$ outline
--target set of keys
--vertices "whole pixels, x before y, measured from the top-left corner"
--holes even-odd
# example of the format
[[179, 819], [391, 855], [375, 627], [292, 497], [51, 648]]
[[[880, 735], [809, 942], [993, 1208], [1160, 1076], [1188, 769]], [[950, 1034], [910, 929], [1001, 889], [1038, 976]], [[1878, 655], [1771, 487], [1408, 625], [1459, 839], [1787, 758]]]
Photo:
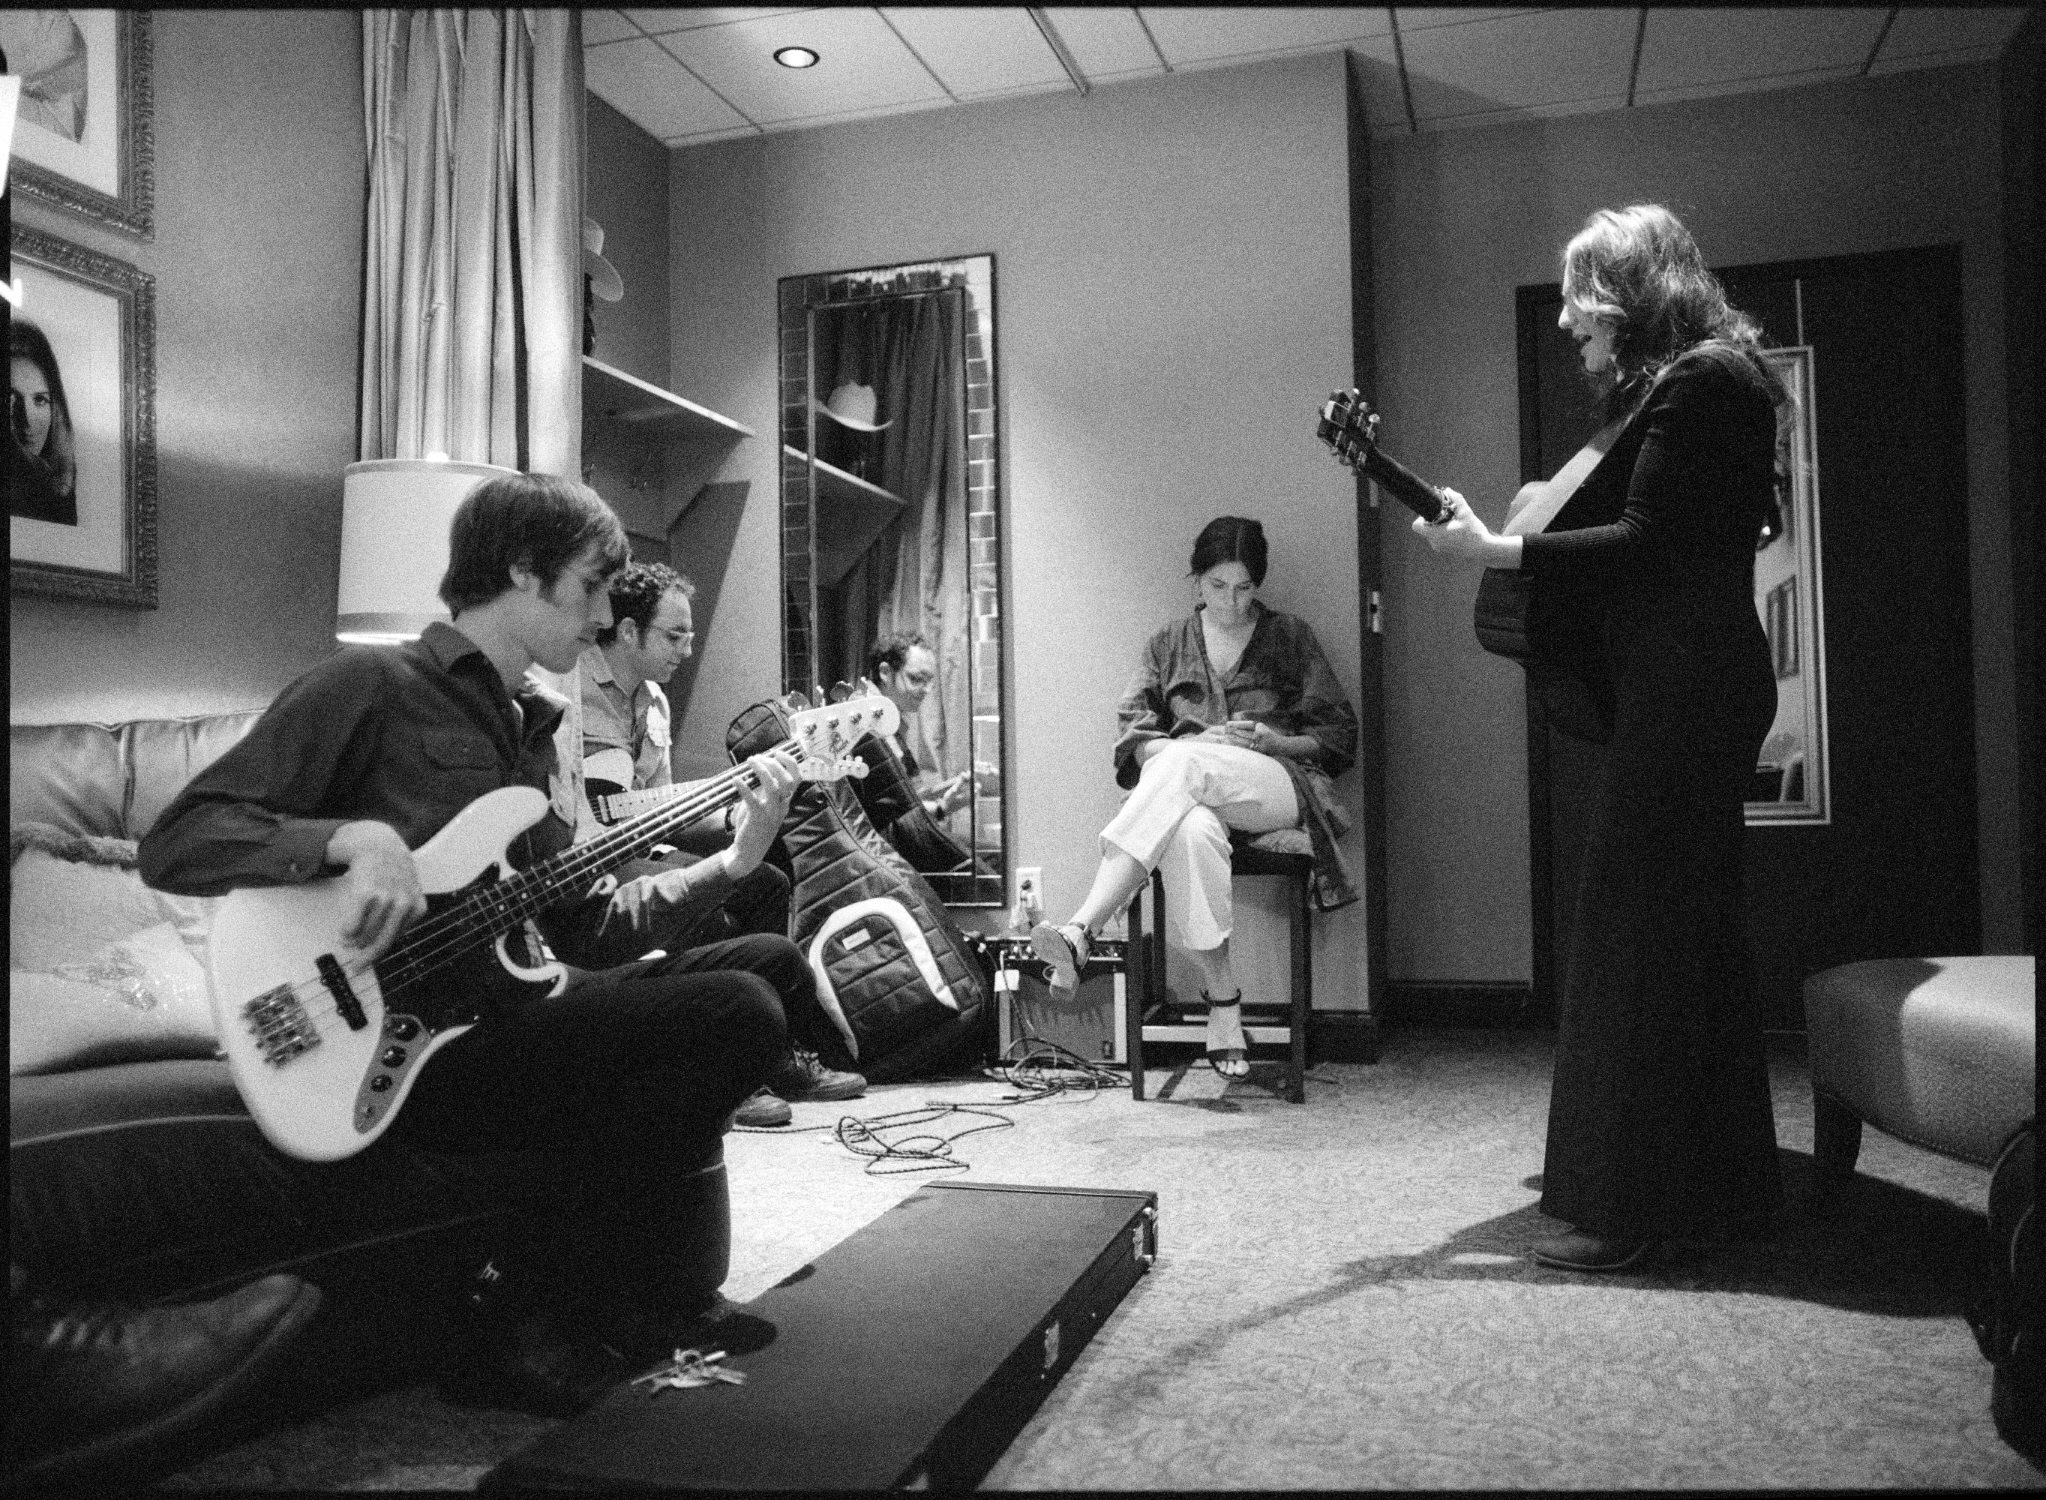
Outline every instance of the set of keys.
[[707, 1355], [696, 1349], [677, 1349], [669, 1363], [631, 1381], [632, 1386], [648, 1385], [653, 1396], [667, 1389], [688, 1389], [717, 1384], [745, 1385], [747, 1378], [745, 1372], [724, 1368], [718, 1363], [726, 1357], [726, 1351], [718, 1350]]

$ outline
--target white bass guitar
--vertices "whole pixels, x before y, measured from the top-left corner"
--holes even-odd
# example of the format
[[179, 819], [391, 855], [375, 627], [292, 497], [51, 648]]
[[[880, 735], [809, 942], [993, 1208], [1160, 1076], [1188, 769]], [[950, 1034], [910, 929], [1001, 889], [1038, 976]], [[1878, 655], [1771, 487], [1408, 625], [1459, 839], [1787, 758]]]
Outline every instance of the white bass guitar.
[[[236, 890], [220, 900], [211, 935], [212, 1003], [217, 1032], [244, 1103], [268, 1139], [289, 1156], [318, 1161], [341, 1159], [368, 1147], [391, 1125], [427, 1057], [523, 993], [561, 994], [570, 976], [561, 963], [520, 964], [508, 948], [529, 917], [561, 901], [582, 896], [610, 869], [735, 801], [756, 777], [742, 764], [631, 820], [522, 870], [510, 866], [508, 846], [549, 810], [546, 794], [526, 786], [503, 787], [473, 801], [412, 854], [429, 910], [375, 961], [339, 937], [350, 912], [339, 880]], [[789, 739], [777, 747], [796, 756], [805, 780], [835, 780], [861, 764], [851, 750], [866, 733], [893, 733], [900, 718], [891, 700], [875, 695], [791, 714]]]

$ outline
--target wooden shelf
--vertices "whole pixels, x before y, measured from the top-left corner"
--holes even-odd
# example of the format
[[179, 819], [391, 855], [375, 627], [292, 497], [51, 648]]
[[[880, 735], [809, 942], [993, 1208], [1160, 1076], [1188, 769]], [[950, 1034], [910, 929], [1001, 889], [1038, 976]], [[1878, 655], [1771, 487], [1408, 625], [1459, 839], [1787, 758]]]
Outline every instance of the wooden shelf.
[[756, 435], [752, 428], [586, 355], [584, 359], [583, 406], [586, 427], [593, 422], [620, 425], [645, 440], [669, 442], [732, 441]]
[[[819, 459], [814, 464], [816, 478], [816, 580], [821, 587], [836, 587], [887, 525], [907, 507], [903, 498]], [[784, 456], [806, 461], [807, 455], [784, 443]]]
[[593, 484], [633, 532], [663, 538], [687, 511], [739, 441], [756, 435], [747, 425], [585, 355], [583, 389], [584, 462]]

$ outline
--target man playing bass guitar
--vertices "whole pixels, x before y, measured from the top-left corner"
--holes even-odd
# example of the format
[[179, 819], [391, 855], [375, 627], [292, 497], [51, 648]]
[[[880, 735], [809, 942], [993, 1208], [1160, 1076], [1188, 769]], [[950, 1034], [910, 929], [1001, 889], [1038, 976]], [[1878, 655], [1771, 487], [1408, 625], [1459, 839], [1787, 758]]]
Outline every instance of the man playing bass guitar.
[[[523, 1263], [509, 1263], [468, 1331], [508, 1402], [558, 1414], [589, 1404], [712, 1298], [701, 1269], [682, 1261], [680, 1180], [714, 1157], [727, 1120], [789, 1052], [789, 1011], [816, 1002], [807, 963], [786, 938], [760, 935], [646, 960], [677, 911], [680, 876], [606, 877], [537, 915], [547, 942], [564, 960], [593, 969], [560, 994], [513, 981], [487, 947], [439, 981], [483, 1017], [424, 1057], [390, 1129], [422, 1147], [450, 1152], [555, 1148], [577, 1156], [578, 1201], [563, 1204], [550, 1238]], [[607, 586], [629, 555], [622, 525], [592, 489], [564, 478], [525, 474], [485, 481], [462, 502], [451, 524], [449, 565], [438, 590], [454, 616], [402, 647], [345, 647], [285, 689], [248, 735], [189, 783], [140, 844], [140, 872], [152, 887], [196, 896], [332, 880], [345, 914], [337, 940], [380, 956], [428, 909], [412, 854], [479, 797], [502, 788], [530, 787], [548, 796], [549, 809], [506, 848], [511, 865], [528, 868], [571, 845], [576, 793], [557, 763], [553, 736], [565, 703], [526, 676], [532, 665], [565, 672], [611, 618]], [[750, 759], [721, 879], [741, 879], [764, 857], [800, 778], [796, 761], [780, 750]]]
[[[632, 809], [596, 813], [598, 823], [610, 823], [693, 789], [673, 782], [670, 708], [663, 687], [694, 650], [693, 583], [664, 564], [634, 562], [612, 578], [608, 587], [611, 621], [579, 657], [581, 731], [579, 744], [572, 741], [573, 725], [556, 734], [560, 756], [581, 755], [590, 802], [611, 811], [626, 802]], [[665, 873], [677, 899], [676, 921], [664, 945], [672, 949], [758, 934], [787, 935], [791, 881], [769, 860], [740, 873], [717, 857], [732, 843], [737, 808], [684, 830], [662, 859], [632, 860], [618, 870], [621, 879]], [[789, 1125], [791, 1100], [840, 1101], [861, 1097], [867, 1084], [859, 1073], [826, 1064], [822, 1051], [841, 1052], [834, 1036], [813, 1036], [813, 1028], [798, 1024], [801, 1032], [764, 1086], [741, 1105], [733, 1120], [748, 1129]], [[829, 1032], [808, 995], [791, 1023], [815, 1020]], [[587, 809], [578, 838], [596, 833]], [[620, 793], [651, 793], [640, 800]]]

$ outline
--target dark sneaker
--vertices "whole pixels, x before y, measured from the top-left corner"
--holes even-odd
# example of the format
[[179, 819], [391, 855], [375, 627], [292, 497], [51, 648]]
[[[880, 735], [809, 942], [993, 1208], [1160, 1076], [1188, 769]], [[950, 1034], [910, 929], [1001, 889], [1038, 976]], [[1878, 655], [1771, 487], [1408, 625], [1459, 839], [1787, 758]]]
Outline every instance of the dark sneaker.
[[790, 1125], [793, 1113], [787, 1103], [763, 1086], [739, 1106], [733, 1117], [733, 1125], [742, 1128], [770, 1128]]
[[766, 1087], [774, 1094], [785, 1100], [843, 1101], [860, 1097], [866, 1090], [866, 1079], [858, 1073], [833, 1070], [824, 1064], [817, 1052], [796, 1046], [770, 1074]]

